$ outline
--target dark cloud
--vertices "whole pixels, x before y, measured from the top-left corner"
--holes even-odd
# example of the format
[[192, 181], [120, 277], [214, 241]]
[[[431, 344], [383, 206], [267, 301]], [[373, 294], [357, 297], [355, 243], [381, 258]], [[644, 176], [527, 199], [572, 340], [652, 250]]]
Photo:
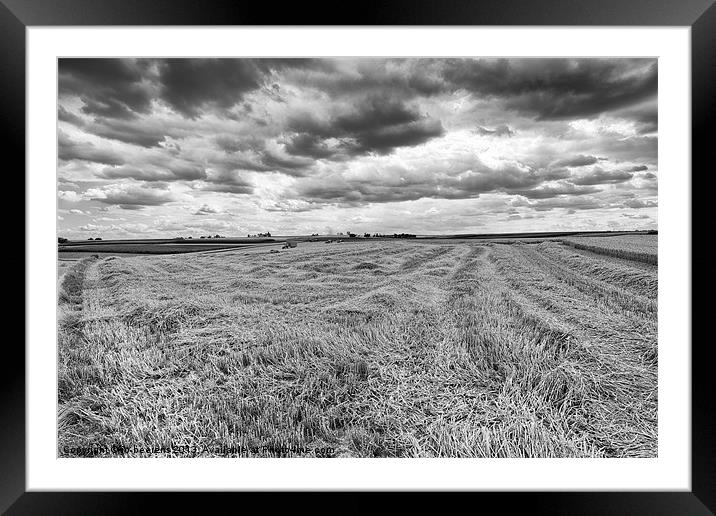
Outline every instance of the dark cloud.
[[220, 134], [215, 137], [213, 141], [217, 146], [220, 149], [228, 153], [232, 153], [250, 151], [257, 151], [265, 149], [265, 140], [253, 135], [245, 135], [237, 136], [225, 134]]
[[386, 154], [398, 147], [408, 147], [422, 144], [434, 138], [442, 136], [445, 131], [440, 121], [431, 119], [424, 119], [409, 123], [381, 128], [374, 131], [360, 134], [356, 137], [357, 145], [351, 147], [354, 152], [375, 152], [379, 154]]
[[475, 130], [476, 133], [483, 136], [495, 136], [500, 137], [505, 136], [509, 137], [514, 135], [515, 133], [509, 126], [505, 125], [499, 125], [492, 129], [488, 129], [479, 125]]
[[[340, 58], [332, 60], [310, 60], [306, 66], [294, 67], [287, 75], [295, 83], [305, 87], [319, 90], [333, 99], [349, 98], [369, 94], [384, 94], [388, 92], [403, 99], [408, 99], [420, 96], [431, 96], [445, 93], [449, 88], [443, 79], [439, 60], [425, 59], [385, 59], [381, 58], [356, 60], [347, 58]], [[345, 73], [346, 65], [350, 66], [350, 73]]]
[[286, 58], [268, 58], [254, 59], [253, 62], [259, 69], [266, 73], [277, 72], [296, 69], [301, 70], [311, 70], [316, 71], [331, 72], [337, 70], [333, 60], [320, 58], [310, 58], [288, 57]]
[[223, 193], [244, 194], [251, 194], [254, 190], [253, 184], [243, 178], [241, 174], [235, 171], [223, 170], [215, 170], [207, 174], [206, 180], [196, 187], [201, 190]]
[[320, 136], [309, 133], [300, 133], [293, 136], [285, 145], [286, 152], [293, 155], [309, 157], [316, 159], [328, 158], [337, 155], [338, 149], [329, 147]]
[[610, 171], [604, 170], [596, 166], [592, 171], [585, 175], [572, 178], [572, 182], [577, 185], [591, 185], [608, 184], [621, 183], [629, 180], [633, 177], [633, 173], [626, 170], [618, 170]]
[[634, 106], [630, 106], [624, 109], [614, 112], [613, 116], [630, 120], [636, 124], [638, 133], [640, 134], [655, 133], [658, 129], [658, 105], [655, 98], [651, 101]]
[[141, 167], [128, 165], [117, 167], [108, 167], [102, 170], [98, 175], [103, 178], [108, 179], [131, 179], [150, 182], [165, 181], [175, 181], [180, 180], [189, 181], [202, 179], [206, 178], [206, 173], [204, 168], [195, 164], [185, 163], [177, 163], [169, 162], [163, 167], [159, 167], [150, 165]]
[[102, 123], [100, 124], [93, 124], [87, 128], [88, 132], [97, 136], [115, 140], [148, 148], [158, 146], [164, 140], [165, 136], [156, 132], [150, 128], [139, 126], [126, 126]]
[[538, 172], [541, 178], [546, 181], [550, 181], [564, 179], [571, 177], [571, 172], [566, 168], [553, 168], [549, 167], [544, 169], [539, 169]]
[[382, 95], [376, 95], [357, 102], [353, 111], [336, 117], [331, 124], [332, 129], [344, 134], [360, 134], [369, 133], [383, 128], [416, 122], [422, 118], [418, 111], [410, 108], [398, 100]]
[[219, 170], [229, 172], [237, 170], [265, 172], [273, 171], [272, 167], [265, 164], [262, 159], [262, 152], [255, 152], [245, 155], [227, 155], [218, 157], [212, 160], [212, 165]]
[[139, 168], [132, 166], [121, 166], [119, 167], [108, 167], [102, 170], [97, 176], [107, 179], [127, 179], [127, 178], [151, 182], [154, 181], [163, 181], [172, 176], [168, 170]]
[[109, 165], [122, 165], [125, 161], [121, 155], [112, 149], [99, 148], [89, 142], [77, 142], [72, 140], [64, 133], [61, 130], [58, 134], [58, 159], [67, 161], [76, 160], [81, 160]]
[[594, 164], [598, 162], [599, 158], [592, 156], [582, 155], [578, 155], [573, 157], [559, 160], [553, 163], [553, 166], [564, 167], [571, 167], [575, 168]]
[[206, 171], [203, 166], [191, 163], [170, 163], [166, 165], [167, 169], [173, 174], [174, 178], [192, 181], [190, 180], [204, 179], [206, 176]]
[[467, 194], [466, 197], [476, 194], [502, 190], [510, 190], [528, 188], [540, 184], [543, 180], [540, 176], [532, 172], [526, 172], [514, 167], [506, 167], [499, 169], [493, 169], [483, 166], [475, 170], [471, 170], [461, 175], [457, 178], [451, 178], [444, 181], [447, 185]]
[[174, 196], [170, 191], [160, 188], [149, 188], [145, 185], [133, 184], [128, 185], [120, 185], [116, 187], [112, 186], [104, 189], [87, 191], [91, 199], [105, 204], [118, 205], [124, 209], [136, 209], [135, 206], [159, 206], [175, 200]]
[[[266, 141], [254, 137], [250, 137], [243, 140], [228, 136], [222, 136], [215, 139], [216, 145], [227, 153], [213, 161], [213, 165], [224, 171], [240, 170], [262, 172], [281, 172], [287, 175], [298, 177], [305, 176], [307, 168], [314, 164], [315, 156], [309, 156], [307, 152], [303, 152], [300, 148], [302, 144], [299, 139], [278, 140], [285, 144], [285, 153], [276, 148], [266, 149]], [[321, 140], [315, 136], [315, 140]]]
[[272, 151], [268, 150], [263, 153], [263, 154], [261, 159], [267, 170], [275, 170], [280, 171], [288, 175], [297, 176], [301, 176], [305, 175], [304, 169], [313, 164], [313, 160], [302, 158], [297, 158], [289, 156], [282, 156]]
[[573, 184], [566, 182], [562, 182], [556, 185], [539, 186], [541, 187], [528, 190], [513, 190], [508, 193], [517, 194], [532, 199], [543, 199], [552, 198], [563, 195], [576, 195], [576, 196], [596, 193], [602, 190], [592, 186], [576, 186]]
[[223, 135], [215, 139], [215, 144], [227, 154], [215, 160], [215, 165], [226, 171], [239, 170], [244, 170], [262, 172], [281, 172], [291, 176], [300, 177], [306, 174], [306, 168], [314, 164], [314, 159], [310, 159], [305, 153], [300, 152], [300, 142], [297, 147], [293, 142], [300, 141], [295, 138], [281, 141], [285, 144], [285, 154], [276, 149], [267, 149], [265, 140], [254, 137], [249, 137], [245, 139], [239, 139], [229, 136]]
[[[323, 150], [327, 156], [340, 153], [354, 156], [368, 153], [389, 154], [394, 148], [419, 145], [444, 134], [444, 129], [440, 121], [432, 118], [405, 104], [401, 101], [384, 95], [374, 95], [357, 99], [352, 109], [328, 120], [320, 120], [309, 114], [304, 113], [294, 117], [289, 123], [289, 127], [298, 133], [286, 147], [287, 152], [304, 153], [309, 149], [315, 153], [317, 149]], [[325, 143], [326, 139], [340, 139], [341, 143], [335, 153], [329, 154]]]
[[227, 193], [245, 195], [252, 194], [254, 190], [253, 186], [249, 184], [237, 184], [229, 183], [225, 184], [219, 183], [208, 183], [200, 187], [201, 191], [202, 190], [220, 193]]
[[144, 60], [107, 58], [59, 58], [58, 63], [58, 85], [60, 95], [77, 95], [84, 104], [81, 110], [85, 114], [111, 118], [133, 118], [138, 113], [146, 113], [150, 111], [153, 94], [148, 80], [150, 61]]
[[458, 198], [469, 197], [469, 195], [459, 195], [455, 189], [443, 190], [437, 185], [428, 183], [420, 184], [415, 184], [410, 187], [396, 188], [375, 183], [354, 183], [346, 184], [327, 182], [313, 181], [302, 185], [299, 189], [300, 199], [313, 203], [336, 203], [346, 206], [358, 206], [369, 203], [377, 203], [398, 202], [428, 198]]
[[539, 185], [544, 179], [536, 173], [509, 166], [497, 168], [490, 168], [477, 160], [469, 164], [469, 169], [454, 177], [436, 173], [412, 177], [401, 177], [397, 182], [391, 176], [368, 180], [347, 180], [341, 177], [326, 178], [321, 180], [308, 180], [301, 185], [297, 192], [301, 199], [313, 202], [329, 203], [333, 202], [348, 203], [355, 205], [404, 201], [424, 198], [447, 199], [460, 199], [477, 198], [482, 193], [522, 191]]
[[60, 105], [58, 109], [58, 120], [66, 122], [74, 125], [78, 127], [82, 127], [85, 125], [85, 121], [79, 116], [66, 109]]
[[263, 73], [254, 60], [244, 59], [166, 59], [159, 65], [161, 88], [161, 98], [178, 112], [189, 118], [195, 118], [208, 109], [228, 109], [242, 100], [245, 94], [260, 87]]
[[541, 120], [565, 119], [583, 117], [591, 117], [643, 101], [657, 94], [657, 59], [631, 59], [613, 60], [586, 58], [582, 59], [537, 58], [533, 59], [505, 59], [447, 60], [443, 75], [446, 82], [485, 98], [501, 100], [506, 108], [531, 115]]

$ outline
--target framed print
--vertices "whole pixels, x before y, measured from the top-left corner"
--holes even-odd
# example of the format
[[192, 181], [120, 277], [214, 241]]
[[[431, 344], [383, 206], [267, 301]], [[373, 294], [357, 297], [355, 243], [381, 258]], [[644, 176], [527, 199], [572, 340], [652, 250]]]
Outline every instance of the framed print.
[[397, 2], [318, 17], [315, 7], [263, 10], [254, 4], [177, 2], [142, 4], [66, 2], [5, 2], [2, 8], [3, 115], [8, 153], [17, 156], [26, 191], [26, 340], [4, 381], [2, 508], [10, 514], [61, 510], [133, 508], [145, 502], [133, 491], [353, 491], [351, 502], [360, 506], [366, 491], [470, 491], [495, 500], [515, 492], [538, 513], [629, 512], [710, 514], [714, 510], [713, 423], [708, 348], [691, 337], [692, 213], [692, 170], [706, 168], [708, 130], [713, 119], [714, 2], [533, 2], [515, 15], [514, 5], [415, 2], [406, 12]]

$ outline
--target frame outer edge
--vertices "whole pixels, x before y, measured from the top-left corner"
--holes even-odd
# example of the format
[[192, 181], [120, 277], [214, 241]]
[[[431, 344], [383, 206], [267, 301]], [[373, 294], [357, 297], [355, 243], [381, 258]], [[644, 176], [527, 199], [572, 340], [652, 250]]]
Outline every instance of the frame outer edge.
[[319, 2], [303, 2], [285, 3], [278, 9], [260, 2], [244, 0], [82, 0], [2, 0], [25, 25], [299, 25], [520, 25], [585, 25], [690, 26], [713, 1], [706, 0], [535, 0], [528, 2], [517, 0], [451, 0], [447, 2], [436, 0], [364, 0], [360, 3], [346, 4], [340, 9], [327, 9]]
[[[716, 119], [716, 4], [712, 3], [710, 7], [696, 20], [691, 29], [692, 93], [692, 237], [701, 233], [695, 223], [709, 220], [713, 216], [703, 212], [698, 216], [695, 210], [710, 205], [710, 190], [703, 188], [693, 190], [695, 171], [702, 177], [713, 172], [713, 132]], [[692, 283], [692, 429], [692, 491], [712, 512], [716, 512], [716, 420], [714, 416], [716, 405], [713, 394], [716, 390], [713, 371], [713, 353], [709, 338], [693, 340], [694, 330], [693, 321], [698, 321], [701, 327], [710, 320], [710, 315], [704, 313], [702, 317], [693, 317], [693, 311], [699, 308], [707, 311], [709, 303], [696, 303]], [[707, 284], [699, 283], [699, 290], [706, 294]], [[692, 277], [694, 260], [692, 243]], [[697, 262], [699, 266], [708, 264], [704, 262]]]
[[[22, 184], [7, 192], [15, 192], [15, 196], [10, 195], [6, 199], [17, 198], [25, 200], [25, 46], [25, 24], [6, 6], [0, 2], [0, 85], [0, 135], [9, 163], [2, 168], [24, 171], [21, 177]], [[0, 378], [0, 484], [0, 514], [25, 491], [25, 337], [21, 341], [11, 336], [8, 324], [4, 350], [9, 356], [2, 357], [6, 366]], [[22, 250], [10, 259], [11, 270], [25, 272], [23, 277], [27, 279], [25, 237]], [[25, 309], [26, 292], [22, 298], [11, 304], [14, 310]], [[24, 334], [25, 327], [23, 322], [22, 330]]]
[[[27, 10], [17, 9], [19, 3], [12, 0], [0, 3], [0, 71], [3, 76], [3, 94], [0, 98], [0, 118], [7, 147], [24, 171], [25, 155], [25, 25], [43, 24], [60, 25], [65, 20], [79, 25], [100, 22], [111, 26], [113, 16], [126, 19], [115, 6], [103, 12], [101, 7], [83, 18], [77, 11], [70, 10], [52, 21], [58, 10], [72, 2], [58, 1], [54, 10], [44, 1], [25, 0], [29, 6]], [[714, 122], [714, 93], [716, 89], [716, 47], [713, 36], [716, 32], [716, 6], [712, 1], [693, 1], [689, 3], [689, 12], [693, 12], [694, 5], [707, 3], [707, 8], [692, 23], [692, 105], [698, 109], [692, 109], [692, 170], [706, 165], [712, 143], [708, 133]], [[0, 420], [6, 423], [0, 427], [0, 438], [3, 445], [0, 450], [0, 512], [4, 512], [25, 490], [25, 409], [24, 405], [25, 365], [24, 350], [16, 350], [19, 359], [12, 362], [15, 367], [2, 374], [0, 400]], [[710, 365], [708, 358], [708, 346], [693, 347], [692, 404], [692, 491], [704, 506], [712, 511], [716, 505], [716, 457], [714, 439], [716, 428], [713, 417], [716, 407], [713, 398], [704, 394], [714, 392], [713, 374], [705, 371]], [[422, 10], [416, 17], [418, 22], [423, 19], [426, 11]], [[149, 18], [150, 22], [158, 17], [155, 10]], [[14, 11], [7, 7], [7, 3], [14, 3]], [[140, 17], [142, 9], [138, 9], [135, 16]], [[182, 13], [189, 14], [190, 8]]]

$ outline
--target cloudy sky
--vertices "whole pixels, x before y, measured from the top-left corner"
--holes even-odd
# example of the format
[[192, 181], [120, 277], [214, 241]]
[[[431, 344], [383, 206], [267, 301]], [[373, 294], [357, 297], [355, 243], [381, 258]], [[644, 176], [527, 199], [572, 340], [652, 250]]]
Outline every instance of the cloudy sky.
[[277, 235], [346, 232], [441, 234], [448, 233], [657, 228], [657, 61], [653, 59], [356, 59], [59, 59], [58, 120], [58, 235], [73, 238], [167, 237], [212, 234], [238, 236], [267, 231]]

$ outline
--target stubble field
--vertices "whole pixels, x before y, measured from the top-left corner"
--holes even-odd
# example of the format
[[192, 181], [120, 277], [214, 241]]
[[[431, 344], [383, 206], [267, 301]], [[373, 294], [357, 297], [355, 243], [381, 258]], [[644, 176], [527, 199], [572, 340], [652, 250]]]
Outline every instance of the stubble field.
[[657, 448], [657, 261], [627, 259], [553, 241], [534, 243], [381, 241], [337, 244], [310, 243], [276, 253], [234, 251], [215, 254], [89, 258], [78, 261], [64, 274], [60, 288], [58, 343], [58, 456], [247, 456], [424, 457], [656, 457]]

